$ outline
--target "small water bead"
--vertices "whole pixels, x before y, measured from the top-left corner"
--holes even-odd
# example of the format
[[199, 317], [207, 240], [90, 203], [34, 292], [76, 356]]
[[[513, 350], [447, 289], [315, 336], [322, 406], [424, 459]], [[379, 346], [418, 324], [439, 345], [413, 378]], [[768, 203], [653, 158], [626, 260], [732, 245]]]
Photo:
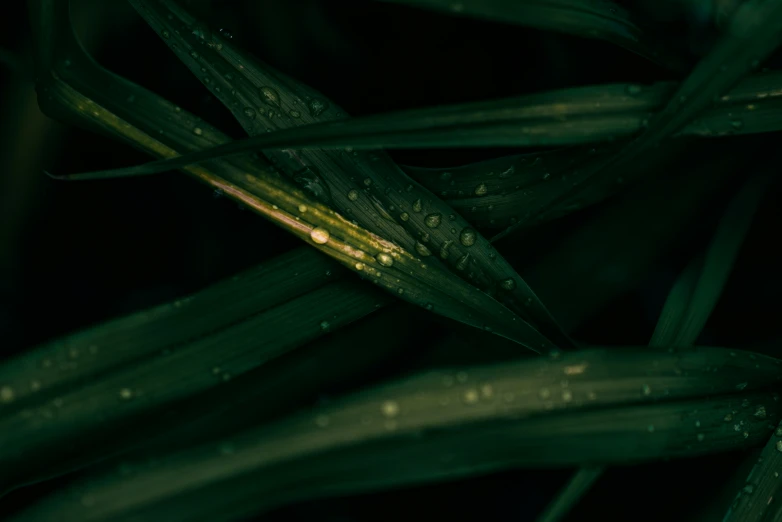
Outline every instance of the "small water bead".
[[779, 437], [782, 437], [782, 425], [781, 427], [777, 427], [775, 431], [775, 435]]
[[244, 109], [244, 113], [247, 117], [251, 119], [255, 119], [256, 115], [256, 111], [253, 108], [249, 107], [245, 107]]
[[325, 331], [329, 329], [331, 325], [330, 324], [329, 322], [324, 320], [319, 325], [321, 330]]
[[15, 397], [15, 390], [11, 387], [7, 385], [0, 387], [0, 402], [5, 403], [9, 403], [13, 401]]
[[362, 271], [364, 268], [364, 264], [360, 262], [359, 262], [355, 264], [355, 269], [359, 271]]
[[761, 419], [766, 418], [767, 414], [765, 406], [761, 405], [757, 407], [755, 413], [754, 411], [754, 416]]
[[384, 252], [379, 252], [376, 256], [377, 261], [383, 266], [388, 267], [392, 266], [393, 264], [393, 260], [392, 256]]
[[464, 394], [464, 402], [467, 404], [476, 404], [479, 400], [479, 392], [475, 389], [471, 388], [466, 390]]
[[652, 392], [651, 388], [648, 384], [644, 384], [642, 387], [642, 394], [645, 396], [649, 396]]
[[122, 388], [119, 392], [119, 397], [124, 400], [128, 400], [132, 398], [133, 396], [133, 391], [129, 388]]
[[412, 206], [412, 210], [417, 213], [422, 211], [422, 204], [421, 199], [417, 199], [413, 204]]
[[310, 113], [313, 117], [317, 117], [321, 114], [327, 109], [328, 105], [327, 103], [317, 98], [312, 98], [308, 103], [308, 109]]
[[562, 398], [564, 402], [569, 402], [573, 399], [573, 395], [571, 390], [567, 389], [564, 389], [562, 393]]
[[424, 245], [420, 242], [417, 241], [415, 244], [415, 249], [418, 254], [424, 257], [429, 256], [431, 255], [431, 251]]
[[301, 213], [303, 213], [307, 212], [308, 208], [306, 205], [302, 204], [301, 203], [298, 207], [298, 211]]
[[355, 189], [351, 189], [347, 194], [348, 199], [351, 201], [356, 201], [359, 199], [359, 195], [360, 195], [359, 191]]
[[440, 257], [445, 260], [449, 257], [450, 253], [450, 247], [454, 241], [450, 240], [446, 240], [441, 247], [440, 252]]
[[381, 407], [381, 411], [384, 416], [389, 417], [394, 417], [398, 415], [400, 410], [399, 404], [395, 401], [389, 400], [382, 403]]
[[467, 373], [463, 371], [460, 371], [456, 373], [456, 380], [460, 383], [465, 383], [467, 382], [469, 377]]
[[424, 221], [425, 225], [429, 228], [437, 228], [441, 224], [442, 216], [440, 213], [434, 213], [426, 216]]
[[368, 187], [372, 185], [372, 179], [368, 178], [366, 178], [363, 180], [363, 184]]
[[402, 212], [399, 217], [403, 221], [408, 221], [409, 219], [409, 214], [405, 212]]
[[778, 451], [782, 452], [782, 439], [781, 441], [777, 441], [775, 445], [777, 451]]
[[462, 245], [469, 247], [475, 244], [477, 237], [476, 231], [470, 228], [466, 228], [462, 230], [459, 238]]
[[262, 86], [259, 90], [262, 97], [266, 103], [275, 107], [279, 107], [280, 103], [279, 93], [274, 89], [267, 86]]
[[320, 244], [324, 244], [328, 242], [330, 238], [330, 234], [328, 230], [320, 227], [316, 227], [310, 232], [310, 236], [313, 242]]
[[701, 433], [698, 433], [697, 436], [697, 440], [700, 442], [704, 441], [705, 437], [705, 434]]
[[482, 183], [481, 182], [474, 190], [474, 194], [477, 196], [483, 196], [487, 194], [488, 192], [488, 188], [486, 184]]
[[198, 136], [200, 136], [203, 134], [203, 130], [199, 127], [195, 127], [193, 130], [193, 133]]
[[463, 255], [457, 262], [455, 266], [457, 270], [463, 271], [464, 270], [469, 266], [470, 260], [470, 253]]
[[539, 392], [539, 397], [544, 400], [546, 400], [550, 398], [551, 394], [550, 390], [547, 388], [541, 388]]
[[301, 115], [300, 112], [299, 112], [295, 110], [291, 110], [289, 113], [292, 118], [300, 118]]
[[169, 31], [165, 30], [164, 29], [161, 33], [162, 37], [167, 39], [170, 38], [170, 34]]
[[641, 93], [642, 89], [643, 88], [639, 85], [628, 85], [626, 89], [627, 94], [632, 95], [636, 95]]
[[503, 280], [500, 284], [501, 288], [507, 291], [511, 291], [515, 289], [516, 287], [516, 283], [514, 279], [510, 278]]

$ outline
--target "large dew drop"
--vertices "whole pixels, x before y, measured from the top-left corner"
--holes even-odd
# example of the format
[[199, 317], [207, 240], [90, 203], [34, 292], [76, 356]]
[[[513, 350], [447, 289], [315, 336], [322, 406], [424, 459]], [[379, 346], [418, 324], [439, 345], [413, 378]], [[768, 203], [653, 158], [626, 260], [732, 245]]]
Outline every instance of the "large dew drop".
[[460, 241], [463, 246], [469, 247], [475, 244], [477, 237], [476, 231], [470, 228], [466, 228], [461, 231], [460, 237]]
[[388, 254], [384, 252], [379, 252], [376, 256], [377, 261], [383, 266], [388, 267], [392, 266], [393, 264], [393, 258]]
[[319, 244], [324, 244], [328, 242], [330, 237], [329, 231], [325, 229], [320, 227], [316, 227], [310, 232], [310, 236], [313, 242]]

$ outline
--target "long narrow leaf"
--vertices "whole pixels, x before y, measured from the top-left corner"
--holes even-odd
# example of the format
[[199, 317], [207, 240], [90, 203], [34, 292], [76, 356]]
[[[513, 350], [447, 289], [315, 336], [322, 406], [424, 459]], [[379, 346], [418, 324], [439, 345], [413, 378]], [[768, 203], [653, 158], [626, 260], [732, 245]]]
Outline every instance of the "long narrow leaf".
[[[426, 264], [405, 249], [350, 222], [311, 196], [293, 187], [260, 158], [247, 158], [243, 161], [213, 162], [207, 167], [188, 167], [187, 171], [302, 239], [307, 243], [400, 298], [417, 304], [440, 314], [515, 340], [535, 351], [545, 351], [553, 346], [544, 336], [497, 301], [436, 263]], [[33, 20], [57, 33], [61, 42], [58, 50], [70, 57], [42, 78], [41, 99], [44, 108], [54, 107], [57, 112], [70, 111], [71, 117], [118, 136], [144, 150], [163, 157], [175, 156], [177, 150], [191, 150], [204, 144], [229, 141], [225, 135], [158, 97], [100, 68], [79, 47], [68, 24], [67, 1], [47, 0], [38, 5]], [[75, 89], [71, 84], [84, 88], [89, 97]]]
[[[765, 393], [736, 393], [736, 380], [748, 383], [744, 390], [763, 388], [778, 382], [782, 375], [778, 360], [742, 352], [707, 347], [682, 353], [628, 348], [620, 350], [572, 352], [555, 361], [539, 360], [424, 374], [373, 388], [230, 439], [230, 452], [209, 445], [137, 467], [129, 474], [112, 471], [40, 503], [13, 521], [186, 520], [196, 517], [222, 521], [306, 498], [337, 495], [483, 473], [508, 467], [594, 465], [706, 454], [757, 444], [765, 438], [782, 413], [778, 402]], [[713, 399], [697, 399], [707, 394]]]

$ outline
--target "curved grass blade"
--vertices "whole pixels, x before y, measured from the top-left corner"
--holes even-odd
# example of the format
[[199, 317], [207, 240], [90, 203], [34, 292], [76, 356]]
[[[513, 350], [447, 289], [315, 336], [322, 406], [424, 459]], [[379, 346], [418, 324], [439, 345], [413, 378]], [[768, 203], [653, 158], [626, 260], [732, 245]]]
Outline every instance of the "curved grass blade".
[[[284, 150], [263, 153], [307, 193], [334, 208], [363, 227], [427, 259], [429, 266], [439, 265], [441, 261], [458, 275], [498, 299], [559, 346], [568, 347], [572, 344], [542, 303], [504, 258], [496, 252], [486, 240], [449, 206], [409, 178], [383, 153], [367, 155], [352, 151], [302, 151]], [[268, 135], [268, 131], [295, 127], [305, 122], [337, 118], [340, 108], [321, 95], [244, 54], [228, 40], [214, 34], [208, 42], [191, 29], [200, 24], [175, 4], [163, 1], [133, 0], [132, 4], [177, 55], [232, 112], [249, 134]]]
[[[516, 340], [536, 351], [546, 351], [554, 346], [543, 335], [496, 300], [437, 264], [425, 264], [407, 250], [350, 222], [311, 196], [292, 186], [260, 158], [245, 158], [231, 161], [211, 162], [207, 168], [199, 166], [185, 169], [232, 199], [246, 206], [287, 230], [348, 268], [404, 300], [415, 303], [435, 312]], [[40, 2], [34, 19], [50, 24], [60, 34], [61, 50], [70, 57], [57, 66], [47, 86], [42, 88], [44, 106], [54, 105], [60, 111], [67, 110], [79, 121], [86, 120], [109, 134], [117, 136], [154, 155], [168, 157], [175, 156], [178, 150], [191, 150], [207, 143], [227, 142], [229, 137], [147, 91], [117, 77], [99, 67], [79, 47], [68, 24], [67, 2]], [[89, 98], [68, 84], [72, 82], [89, 93]], [[125, 101], [134, 99], [132, 107]]]
[[651, 346], [687, 346], [695, 343], [713, 310], [726, 283], [757, 208], [773, 178], [769, 173], [752, 177], [732, 200], [719, 224], [705, 255], [696, 257], [682, 274], [675, 284], [664, 306], [659, 320], [650, 342]]
[[653, 42], [632, 19], [629, 12], [614, 2], [606, 0], [467, 0], [456, 4], [447, 0], [382, 0], [455, 15], [486, 19], [497, 22], [508, 23], [545, 30], [549, 30], [583, 37], [604, 40], [629, 50], [650, 60], [680, 70], [683, 65], [681, 61], [668, 56], [661, 60], [659, 53], [659, 42]]
[[692, 456], [751, 446], [764, 439], [782, 414], [782, 407], [767, 393], [735, 393], [735, 380], [747, 380], [747, 389], [761, 389], [778, 382], [782, 375], [780, 360], [716, 348], [702, 348], [681, 353], [629, 348], [614, 351], [594, 350], [567, 353], [559, 360], [542, 360], [424, 373], [357, 393], [229, 439], [232, 451], [227, 454], [210, 445], [137, 466], [130, 475], [112, 471], [41, 502], [13, 521], [129, 520], [185, 520], [197, 514], [212, 520], [226, 520], [303, 499], [346, 494], [483, 473], [511, 467], [625, 464], [669, 457]]

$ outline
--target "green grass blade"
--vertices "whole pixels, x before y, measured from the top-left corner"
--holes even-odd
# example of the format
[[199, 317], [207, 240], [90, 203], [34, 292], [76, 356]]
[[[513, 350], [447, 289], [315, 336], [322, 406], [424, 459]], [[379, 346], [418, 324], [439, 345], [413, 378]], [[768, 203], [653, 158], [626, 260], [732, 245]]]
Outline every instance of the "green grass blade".
[[[226, 520], [303, 499], [346, 494], [485, 473], [511, 467], [552, 467], [622, 463], [699, 455], [751, 446], [763, 441], [782, 413], [782, 406], [767, 393], [748, 392], [776, 384], [782, 377], [781, 361], [750, 353], [711, 348], [682, 352], [626, 348], [619, 350], [591, 350], [564, 354], [560, 360], [538, 360], [424, 373], [368, 389], [226, 440], [233, 449], [228, 454], [211, 445], [159, 459], [128, 475], [111, 471], [37, 504], [13, 521], [84, 520], [188, 520], [198, 514], [211, 520]], [[736, 381], [748, 382], [743, 394], [735, 394]]]
[[678, 69], [682, 67], [681, 61], [670, 57], [660, 58], [658, 47], [632, 19], [628, 11], [611, 1], [596, 0], [473, 0], [463, 1], [456, 4], [447, 0], [383, 0], [460, 16], [465, 16], [553, 31], [607, 41], [627, 49], [651, 60]]
[[760, 521], [777, 522], [782, 516], [782, 510], [778, 500], [782, 487], [779, 470], [782, 466], [782, 423], [776, 427], [773, 435], [769, 438], [760, 455], [730, 507], [721, 522], [739, 522]]
[[[266, 155], [303, 189], [365, 228], [427, 259], [427, 264], [434, 266], [441, 262], [470, 283], [491, 294], [539, 330], [556, 344], [566, 347], [572, 344], [543, 304], [507, 261], [491, 247], [490, 243], [450, 206], [406, 176], [386, 155], [339, 151], [264, 151]], [[267, 135], [270, 130], [289, 129], [313, 121], [333, 119], [340, 110], [332, 101], [261, 63], [237, 49], [230, 41], [213, 35], [209, 43], [185, 29], [200, 24], [175, 4], [163, 1], [133, 0], [132, 4], [177, 56], [223, 102], [250, 135]], [[316, 105], [324, 108], [321, 112], [304, 108]]]
[[[515, 340], [535, 351], [545, 351], [553, 347], [552, 343], [528, 323], [491, 297], [438, 264], [427, 264], [400, 246], [352, 223], [285, 180], [262, 158], [246, 158], [241, 161], [211, 162], [208, 167], [191, 167], [186, 170], [232, 199], [250, 208], [350, 269], [400, 298], [443, 315]], [[54, 114], [65, 113], [71, 118], [125, 140], [156, 156], [171, 157], [179, 151], [201, 147], [206, 143], [225, 143], [228, 137], [167, 101], [100, 68], [80, 48], [68, 25], [67, 2], [48, 1], [39, 5], [50, 8], [48, 18], [43, 19], [61, 31], [61, 52], [69, 57], [42, 77], [41, 98], [44, 111], [54, 107]], [[70, 85], [84, 89], [86, 95]]]
[[729, 205], [704, 256], [694, 259], [676, 282], [665, 304], [650, 344], [654, 346], [676, 345], [684, 347], [695, 343], [713, 310], [726, 283], [757, 208], [773, 178], [770, 174], [765, 174], [752, 177], [736, 195]]
[[[67, 179], [91, 179], [154, 174], [209, 160], [266, 149], [309, 149], [316, 148], [343, 149], [347, 147], [358, 149], [509, 146], [552, 146], [602, 142], [653, 130], [650, 123], [656, 112], [666, 108], [666, 101], [677, 91], [677, 85], [668, 82], [649, 86], [630, 84], [609, 84], [550, 91], [521, 97], [395, 112], [315, 124], [251, 137], [181, 157], [125, 168], [69, 175]], [[732, 91], [716, 102], [714, 110], [702, 112], [712, 100], [698, 104], [698, 110], [689, 110], [694, 118], [699, 112], [708, 116], [706, 122], [686, 120], [683, 128], [669, 128], [670, 134], [716, 136], [772, 131], [782, 128], [780, 104], [770, 96], [779, 89], [782, 73], [770, 72], [747, 84], [758, 88], [752, 108], [737, 109]], [[735, 113], [746, 115], [754, 127], [731, 119]], [[654, 130], [644, 140], [663, 136]], [[737, 88], [742, 95], [747, 95], [743, 82]], [[718, 123], [720, 119], [727, 121], [728, 129]], [[667, 116], [656, 121], [668, 121]]]
[[549, 504], [544, 512], [537, 518], [537, 522], [559, 522], [580, 499], [603, 474], [604, 468], [599, 466], [594, 467], [585, 467], [581, 468], [575, 473], [564, 487], [558, 493], [556, 498]]

